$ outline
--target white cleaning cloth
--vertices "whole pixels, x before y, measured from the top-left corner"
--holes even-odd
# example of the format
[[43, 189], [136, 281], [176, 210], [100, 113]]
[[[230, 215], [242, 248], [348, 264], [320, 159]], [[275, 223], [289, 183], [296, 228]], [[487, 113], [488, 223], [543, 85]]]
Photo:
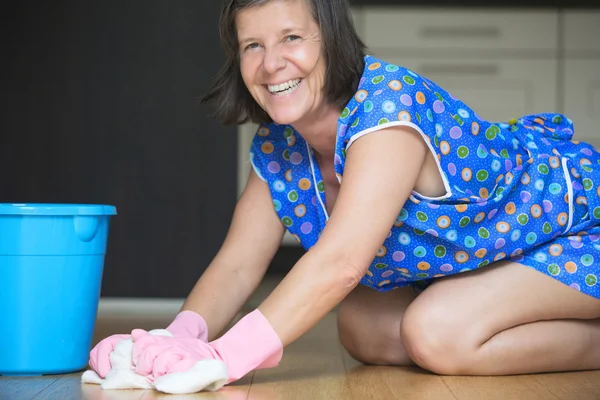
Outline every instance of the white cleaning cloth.
[[[222, 361], [214, 360], [203, 360], [196, 363], [189, 371], [167, 374], [157, 378], [153, 382], [148, 377], [138, 374], [134, 370], [131, 359], [133, 343], [131, 339], [125, 339], [116, 344], [110, 355], [111, 369], [104, 379], [97, 375], [95, 371], [89, 370], [84, 372], [81, 379], [82, 383], [99, 384], [104, 389], [155, 389], [162, 392], [172, 394], [186, 394], [204, 391], [217, 391], [227, 383], [228, 375], [226, 366]], [[148, 333], [155, 335], [172, 336], [170, 332], [165, 330], [153, 330]]]

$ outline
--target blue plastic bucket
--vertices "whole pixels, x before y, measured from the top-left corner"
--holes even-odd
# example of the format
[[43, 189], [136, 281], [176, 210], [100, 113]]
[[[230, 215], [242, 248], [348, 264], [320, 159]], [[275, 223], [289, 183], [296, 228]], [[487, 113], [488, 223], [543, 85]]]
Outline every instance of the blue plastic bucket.
[[0, 375], [34, 375], [68, 373], [80, 370], [87, 366], [98, 306], [109, 227], [110, 216], [117, 214], [114, 206], [79, 204], [0, 204]]

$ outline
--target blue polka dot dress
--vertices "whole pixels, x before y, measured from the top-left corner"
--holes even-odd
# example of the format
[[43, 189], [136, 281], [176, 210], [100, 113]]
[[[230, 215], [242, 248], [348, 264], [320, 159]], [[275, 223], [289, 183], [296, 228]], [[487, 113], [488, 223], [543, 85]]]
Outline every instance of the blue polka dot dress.
[[[334, 163], [337, 178], [342, 184], [347, 150], [362, 136], [391, 126], [410, 126], [420, 133], [437, 161], [445, 186], [445, 195], [431, 198], [413, 191], [360, 283], [381, 291], [409, 285], [422, 290], [432, 279], [485, 267], [500, 260], [512, 260], [537, 270], [575, 289], [600, 298], [599, 270], [600, 252], [600, 155], [591, 145], [572, 141], [573, 123], [561, 114], [535, 114], [504, 122], [483, 121], [469, 106], [429, 80], [408, 69], [366, 56], [363, 75], [356, 93], [343, 110], [338, 122]], [[315, 244], [328, 219], [323, 180], [311, 148], [292, 127], [273, 123], [260, 126], [251, 145], [250, 158], [256, 172], [269, 185], [275, 209], [289, 232], [307, 249]]]

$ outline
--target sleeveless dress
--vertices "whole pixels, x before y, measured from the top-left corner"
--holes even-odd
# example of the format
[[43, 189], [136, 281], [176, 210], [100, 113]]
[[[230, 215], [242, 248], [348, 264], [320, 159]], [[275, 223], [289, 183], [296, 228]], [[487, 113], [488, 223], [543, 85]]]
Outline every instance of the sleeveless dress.
[[[530, 115], [504, 122], [485, 121], [474, 110], [433, 82], [406, 68], [366, 56], [364, 72], [356, 93], [343, 110], [338, 121], [334, 162], [336, 176], [342, 185], [347, 150], [361, 137], [372, 132], [394, 126], [410, 126], [420, 133], [437, 161], [446, 192], [443, 196], [432, 198], [413, 191], [360, 283], [382, 292], [409, 284], [420, 291], [436, 278], [481, 268], [501, 260], [511, 260], [535, 269], [577, 290], [600, 298], [600, 269], [596, 261], [600, 262], [600, 154], [589, 144], [572, 141], [574, 125], [565, 115], [549, 113]], [[260, 125], [251, 145], [250, 159], [258, 176], [268, 183], [276, 212], [287, 229], [307, 250], [316, 243], [328, 219], [323, 179], [311, 148], [292, 126], [272, 124]]]

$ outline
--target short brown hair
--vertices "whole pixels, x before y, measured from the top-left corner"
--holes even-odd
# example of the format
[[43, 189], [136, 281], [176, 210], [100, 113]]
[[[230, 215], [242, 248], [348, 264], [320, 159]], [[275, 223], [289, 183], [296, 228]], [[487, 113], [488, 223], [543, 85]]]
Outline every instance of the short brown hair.
[[[365, 46], [355, 30], [348, 0], [306, 0], [319, 27], [321, 35], [322, 49], [325, 57], [326, 71], [324, 91], [326, 100], [343, 108], [352, 97], [358, 87], [364, 66]], [[225, 0], [220, 17], [220, 30], [221, 44], [226, 56], [225, 63], [217, 75], [213, 85], [201, 102], [212, 104], [215, 109], [214, 116], [225, 125], [240, 124], [250, 121], [257, 123], [269, 123], [273, 121], [256, 102], [247, 89], [241, 77], [239, 51], [235, 21], [236, 13], [241, 10], [265, 4], [273, 0]]]

